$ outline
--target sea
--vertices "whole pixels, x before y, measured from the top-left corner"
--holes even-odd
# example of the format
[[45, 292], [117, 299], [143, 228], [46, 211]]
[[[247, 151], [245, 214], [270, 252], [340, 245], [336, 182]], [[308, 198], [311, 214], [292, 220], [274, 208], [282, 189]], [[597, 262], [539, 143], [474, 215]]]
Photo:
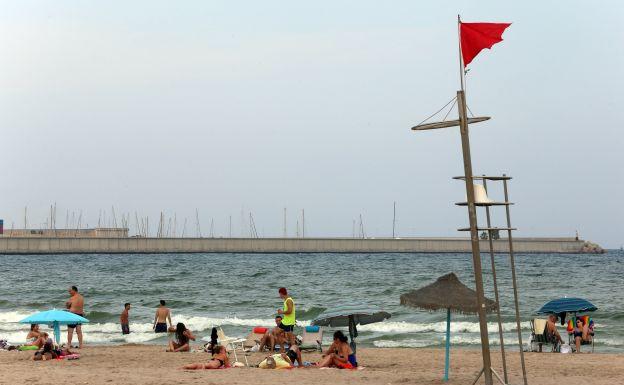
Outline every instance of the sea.
[[[63, 309], [70, 285], [76, 285], [85, 298], [86, 316], [91, 322], [83, 327], [85, 344], [166, 344], [168, 336], [152, 333], [152, 323], [159, 300], [164, 299], [172, 310], [173, 323], [182, 322], [204, 341], [208, 340], [212, 326], [221, 326], [228, 337], [245, 337], [255, 326], [274, 326], [273, 317], [282, 304], [277, 292], [279, 287], [287, 287], [297, 306], [297, 325], [304, 326], [324, 311], [341, 302], [357, 301], [375, 305], [392, 314], [389, 320], [359, 327], [358, 346], [380, 347], [431, 348], [444, 346], [446, 313], [428, 311], [399, 305], [399, 295], [432, 283], [439, 276], [453, 271], [468, 287], [474, 287], [472, 256], [468, 254], [233, 254], [33, 255], [0, 255], [0, 338], [15, 343], [24, 342], [29, 326], [18, 324], [19, 320], [35, 312], [54, 308]], [[624, 352], [624, 251], [612, 250], [602, 254], [516, 254], [516, 265], [521, 317], [521, 333], [525, 345], [530, 335], [530, 321], [541, 306], [549, 300], [567, 296], [586, 298], [599, 308], [591, 316], [595, 322], [595, 348], [597, 352]], [[518, 349], [509, 256], [501, 253], [495, 257], [500, 297], [505, 344], [508, 349]], [[477, 315], [452, 314], [451, 344], [474, 349], [481, 343]], [[482, 255], [486, 296], [494, 298], [489, 254]], [[119, 317], [125, 302], [131, 303], [129, 336], [120, 334]], [[495, 315], [490, 315], [488, 326], [492, 346], [499, 344]], [[330, 343], [331, 329], [325, 333], [325, 342]], [[565, 337], [565, 327], [558, 328]], [[47, 325], [42, 325], [42, 330], [49, 330]]]

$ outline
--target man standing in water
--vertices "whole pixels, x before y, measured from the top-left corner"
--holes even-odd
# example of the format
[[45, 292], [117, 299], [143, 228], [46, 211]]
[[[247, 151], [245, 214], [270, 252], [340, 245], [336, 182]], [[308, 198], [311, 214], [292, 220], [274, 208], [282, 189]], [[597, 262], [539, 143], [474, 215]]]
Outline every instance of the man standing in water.
[[[70, 295], [70, 299], [66, 303], [66, 307], [70, 312], [78, 315], [84, 318], [84, 299], [82, 295], [78, 293], [78, 290], [76, 286], [71, 286], [68, 291]], [[79, 348], [83, 348], [83, 337], [81, 328], [81, 324], [67, 324], [68, 336], [68, 348], [71, 348], [74, 328], [75, 329], [78, 336]]]
[[[290, 347], [295, 345], [294, 328], [296, 321], [295, 304], [293, 299], [289, 296], [286, 288], [282, 287], [278, 290], [280, 298], [284, 301], [282, 309], [278, 309], [277, 313], [284, 316], [279, 326], [285, 333], [285, 340], [289, 343]], [[284, 347], [282, 343], [280, 346], [280, 351], [284, 352]]]
[[171, 319], [170, 309], [166, 307], [166, 303], [164, 300], [160, 300], [160, 306], [157, 308], [153, 328], [155, 333], [166, 333], [168, 329], [167, 326], [167, 320], [169, 325], [173, 327]]
[[120, 317], [120, 321], [122, 332], [122, 334], [127, 335], [125, 334], [130, 334], [129, 323], [129, 317], [130, 303], [125, 303], [124, 305], [124, 309], [121, 314]]

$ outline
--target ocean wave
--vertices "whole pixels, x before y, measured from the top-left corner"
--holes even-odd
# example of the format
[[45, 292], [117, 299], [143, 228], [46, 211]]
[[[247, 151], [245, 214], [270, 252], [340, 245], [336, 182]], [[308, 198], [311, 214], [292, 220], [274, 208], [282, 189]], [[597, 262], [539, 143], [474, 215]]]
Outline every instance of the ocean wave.
[[[359, 331], [366, 331], [382, 333], [411, 333], [434, 332], [442, 333], [446, 331], [446, 321], [430, 323], [412, 323], [400, 321], [398, 322], [384, 322], [360, 326], [358, 328]], [[479, 322], [469, 322], [459, 321], [457, 322], [451, 322], [451, 333], [465, 332], [474, 333], [480, 333]], [[516, 331], [516, 322], [506, 322], [502, 323], [503, 331]], [[498, 323], [488, 323], [488, 332], [492, 333], [498, 331]], [[521, 322], [521, 330], [530, 330], [530, 322]]]

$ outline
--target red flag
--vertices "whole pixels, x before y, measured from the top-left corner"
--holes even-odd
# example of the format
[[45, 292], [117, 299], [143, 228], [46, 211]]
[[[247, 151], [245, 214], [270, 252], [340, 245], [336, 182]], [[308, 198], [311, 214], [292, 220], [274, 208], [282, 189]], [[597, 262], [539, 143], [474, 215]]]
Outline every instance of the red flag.
[[510, 23], [460, 23], [461, 48], [464, 65], [465, 68], [480, 52], [482, 50], [486, 48], [490, 49], [495, 44], [503, 40], [502, 35], [506, 28], [512, 24]]

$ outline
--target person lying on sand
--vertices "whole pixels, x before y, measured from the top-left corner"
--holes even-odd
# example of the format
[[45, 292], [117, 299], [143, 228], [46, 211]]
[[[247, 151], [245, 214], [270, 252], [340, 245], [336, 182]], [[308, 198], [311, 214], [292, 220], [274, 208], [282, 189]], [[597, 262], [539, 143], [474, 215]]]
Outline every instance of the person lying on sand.
[[181, 369], [188, 370], [214, 369], [219, 369], [229, 367], [229, 361], [226, 350], [225, 346], [215, 346], [213, 352], [211, 360], [206, 363], [195, 363], [183, 366]]
[[263, 361], [258, 364], [258, 367], [262, 369], [286, 369], [294, 367], [294, 363], [297, 362], [299, 367], [304, 367], [300, 349], [297, 345], [292, 345], [289, 350], [284, 353], [279, 353], [270, 355], [266, 357]]
[[190, 340], [195, 341], [196, 337], [192, 334], [191, 330], [186, 328], [184, 324], [180, 322], [176, 324], [175, 336], [174, 340], [170, 340], [168, 346], [167, 352], [186, 352], [190, 351]]
[[326, 350], [328, 354], [324, 354], [317, 365], [319, 368], [324, 367], [335, 367], [343, 369], [352, 369], [357, 367], [357, 362], [352, 350], [348, 343], [348, 338], [340, 331], [335, 331], [333, 338], [333, 342], [329, 349]]
[[55, 351], [53, 343], [51, 339], [47, 339], [43, 346], [43, 349], [39, 350], [34, 353], [33, 360], [37, 361], [42, 360], [42, 361], [54, 359], [58, 357], [58, 353], [59, 352]]
[[268, 347], [269, 351], [272, 352], [275, 350], [275, 345], [279, 344], [281, 347], [285, 342], [285, 333], [281, 326], [282, 316], [279, 315], [275, 317], [276, 328], [275, 326], [272, 330], [269, 330], [265, 333], [260, 341], [258, 351], [262, 352]]

